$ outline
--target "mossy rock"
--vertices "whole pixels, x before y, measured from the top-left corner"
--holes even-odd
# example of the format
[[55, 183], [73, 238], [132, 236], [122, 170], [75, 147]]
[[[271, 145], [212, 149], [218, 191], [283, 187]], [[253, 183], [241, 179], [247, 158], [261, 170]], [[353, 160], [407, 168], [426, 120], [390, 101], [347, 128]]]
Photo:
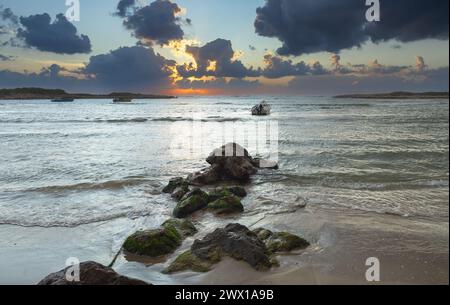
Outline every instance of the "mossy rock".
[[178, 187], [187, 186], [188, 186], [188, 182], [183, 178], [182, 177], [179, 177], [171, 179], [166, 187], [164, 187], [163, 192], [166, 193], [170, 194], [174, 192]]
[[215, 213], [220, 214], [229, 214], [243, 212], [244, 208], [242, 204], [240, 199], [236, 196], [232, 195], [230, 196], [226, 196], [208, 204], [208, 209], [209, 209]]
[[207, 261], [200, 259], [194, 255], [193, 255], [191, 251], [186, 251], [177, 257], [162, 273], [170, 274], [183, 271], [190, 270], [197, 272], [206, 272], [210, 271], [213, 264]]
[[185, 195], [180, 203], [178, 203], [173, 212], [173, 216], [177, 218], [184, 218], [190, 215], [195, 212], [204, 208], [208, 205], [209, 198], [208, 194], [199, 189], [196, 189], [191, 192]]
[[269, 230], [262, 228], [257, 229], [252, 231], [259, 237], [257, 238], [262, 239], [260, 240], [265, 241], [273, 235], [273, 234], [274, 233]]
[[310, 243], [304, 239], [296, 235], [286, 232], [279, 232], [275, 233], [266, 240], [266, 244], [267, 248], [271, 253], [282, 252], [289, 252], [294, 250], [298, 250], [305, 249], [310, 246]]
[[134, 254], [152, 257], [157, 257], [173, 253], [181, 244], [182, 240], [182, 236], [175, 227], [167, 225], [166, 227], [159, 229], [139, 231], [128, 237], [123, 246], [124, 250]]
[[228, 187], [218, 188], [215, 190], [209, 193], [209, 202], [213, 202], [219, 199], [226, 197], [233, 196], [233, 195], [238, 197], [243, 198], [247, 196], [247, 192], [244, 188], [237, 186], [233, 186], [235, 187]]
[[163, 229], [164, 228], [175, 228], [182, 237], [183, 238], [184, 238], [195, 235], [197, 233], [197, 229], [196, 228], [192, 222], [186, 219], [177, 219], [171, 218], [162, 224]]

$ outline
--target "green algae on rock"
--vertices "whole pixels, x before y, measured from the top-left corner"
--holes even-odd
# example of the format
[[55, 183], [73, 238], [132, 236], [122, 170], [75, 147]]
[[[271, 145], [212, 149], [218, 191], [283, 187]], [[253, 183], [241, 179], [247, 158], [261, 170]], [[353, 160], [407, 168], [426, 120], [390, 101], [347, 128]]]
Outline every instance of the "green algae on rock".
[[310, 243], [304, 239], [296, 235], [286, 232], [278, 232], [274, 233], [268, 230], [260, 228], [253, 231], [260, 239], [264, 241], [266, 245], [268, 250], [272, 253], [283, 252], [288, 252], [296, 250], [300, 250], [305, 249], [310, 246]]
[[186, 219], [179, 219], [171, 218], [162, 224], [163, 229], [164, 228], [168, 228], [172, 227], [176, 229], [180, 235], [184, 238], [195, 235], [197, 233], [197, 229], [196, 228], [192, 222]]
[[229, 214], [243, 212], [244, 208], [242, 204], [240, 199], [236, 196], [232, 195], [224, 197], [223, 197], [215, 201], [208, 204], [207, 208], [217, 214]]
[[195, 212], [204, 208], [208, 205], [209, 198], [208, 194], [198, 188], [185, 195], [180, 203], [178, 203], [173, 212], [173, 216], [177, 218], [184, 218], [190, 215]]
[[166, 193], [173, 193], [177, 188], [185, 186], [188, 186], [188, 182], [183, 178], [181, 177], [177, 177], [172, 179], [171, 179], [166, 187], [164, 187], [163, 192]]
[[209, 261], [203, 260], [197, 257], [189, 250], [185, 252], [180, 255], [165, 269], [164, 269], [163, 273], [169, 274], [189, 270], [196, 272], [206, 272], [210, 271], [213, 264]]

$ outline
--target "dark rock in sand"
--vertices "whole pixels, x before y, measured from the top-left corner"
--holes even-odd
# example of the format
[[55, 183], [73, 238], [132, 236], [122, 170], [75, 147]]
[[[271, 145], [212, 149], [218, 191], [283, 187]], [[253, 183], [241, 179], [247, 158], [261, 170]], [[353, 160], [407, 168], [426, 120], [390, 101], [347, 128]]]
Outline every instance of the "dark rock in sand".
[[66, 273], [70, 267], [55, 273], [49, 275], [38, 283], [38, 285], [149, 285], [149, 284], [139, 280], [130, 278], [117, 274], [112, 268], [106, 267], [98, 263], [94, 262], [84, 262], [80, 264], [80, 282], [70, 282], [66, 280]]
[[237, 260], [243, 260], [257, 270], [268, 270], [272, 265], [270, 254], [265, 245], [257, 236], [257, 235], [244, 226], [237, 224], [228, 224], [225, 228], [216, 230], [212, 233], [206, 235], [204, 239], [195, 241], [191, 248], [192, 254], [197, 258], [214, 264], [220, 261], [223, 256], [229, 256]]
[[171, 179], [168, 184], [163, 190], [164, 193], [172, 193], [178, 188], [184, 186], [188, 186], [188, 183], [184, 178], [180, 177], [176, 177], [176, 178]]
[[209, 199], [208, 194], [201, 190], [197, 188], [185, 195], [180, 203], [178, 203], [173, 212], [173, 216], [177, 218], [184, 218], [190, 215], [195, 212], [204, 208], [208, 205]]
[[215, 165], [201, 171], [191, 174], [188, 176], [187, 180], [191, 185], [195, 185], [199, 186], [213, 184], [217, 182], [221, 179], [220, 174], [220, 170], [219, 166]]
[[243, 212], [244, 208], [241, 202], [240, 198], [234, 195], [230, 195], [228, 196], [222, 197], [219, 199], [208, 204], [207, 208], [217, 214], [223, 215], [224, 214], [229, 214]]
[[288, 252], [296, 250], [300, 250], [305, 249], [310, 246], [310, 243], [304, 239], [296, 235], [286, 232], [280, 232], [274, 233], [265, 229], [261, 228], [253, 231], [259, 238], [265, 242], [267, 248], [271, 253], [284, 252]]

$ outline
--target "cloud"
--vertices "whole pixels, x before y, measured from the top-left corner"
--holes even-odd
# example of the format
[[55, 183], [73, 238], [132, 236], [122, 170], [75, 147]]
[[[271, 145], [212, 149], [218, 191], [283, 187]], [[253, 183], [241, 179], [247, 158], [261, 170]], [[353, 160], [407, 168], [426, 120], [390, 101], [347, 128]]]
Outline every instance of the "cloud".
[[4, 8], [1, 4], [0, 7], [0, 35], [4, 35], [12, 33], [18, 26], [19, 24], [19, 18], [14, 14], [10, 8]]
[[129, 14], [131, 9], [135, 7], [136, 3], [136, 0], [120, 0], [117, 6], [117, 10], [115, 14], [116, 15], [121, 17], [125, 17]]
[[231, 41], [223, 39], [217, 39], [201, 47], [195, 46], [186, 46], [186, 53], [190, 54], [195, 59], [195, 64], [186, 64], [178, 67], [177, 69], [179, 74], [183, 77], [195, 77], [200, 78], [204, 76], [225, 77], [230, 77], [239, 78], [259, 76], [260, 72], [251, 68], [253, 67], [248, 68], [239, 60], [235, 59], [236, 52], [233, 49]]
[[85, 35], [78, 35], [76, 27], [70, 22], [66, 18], [63, 14], [58, 14], [52, 24], [51, 17], [46, 13], [43, 14], [33, 15], [26, 17], [20, 17], [20, 22], [23, 27], [18, 29], [17, 38], [22, 39], [28, 47], [33, 47], [41, 51], [46, 51], [61, 54], [91, 53], [91, 43], [89, 37]]
[[[133, 32], [136, 37], [146, 42], [155, 42], [162, 45], [168, 44], [171, 40], [181, 40], [184, 36], [184, 32], [181, 27], [183, 19], [177, 15], [183, 11], [178, 5], [167, 0], [156, 0], [149, 5], [138, 9], [131, 15], [126, 17], [124, 21], [124, 26]], [[134, 1], [130, 1], [122, 0], [119, 4], [117, 15], [124, 17], [126, 16], [126, 12], [130, 7], [130, 5], [134, 5]], [[190, 25], [190, 19], [188, 22]]]
[[13, 60], [14, 57], [13, 56], [5, 55], [0, 54], [0, 61], [9, 61]]
[[448, 39], [448, 0], [435, 0], [432, 5], [426, 0], [407, 0], [385, 1], [381, 3], [381, 22], [367, 22], [364, 15], [367, 8], [364, 1], [346, 0], [324, 0], [320, 1], [312, 0], [266, 0], [265, 6], [257, 8], [257, 16], [254, 24], [256, 33], [262, 36], [278, 38], [284, 45], [276, 51], [281, 55], [299, 55], [325, 51], [335, 53], [347, 48], [358, 47], [370, 40], [376, 43], [393, 39], [402, 42], [409, 42], [429, 38]]
[[155, 53], [153, 49], [139, 46], [133, 47], [124, 47], [114, 50], [107, 54], [92, 56], [89, 62], [83, 71], [86, 74], [92, 76], [99, 85], [104, 89], [138, 91], [148, 92], [150, 90], [158, 89], [163, 89], [171, 85], [171, 81], [170, 77], [173, 73], [170, 67], [175, 65], [175, 62], [167, 59], [160, 55]]

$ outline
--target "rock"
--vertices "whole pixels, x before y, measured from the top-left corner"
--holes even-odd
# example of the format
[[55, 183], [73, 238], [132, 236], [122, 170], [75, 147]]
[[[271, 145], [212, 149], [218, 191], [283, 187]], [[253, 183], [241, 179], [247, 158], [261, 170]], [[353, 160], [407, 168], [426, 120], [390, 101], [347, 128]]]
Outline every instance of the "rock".
[[234, 186], [232, 187], [227, 187], [226, 189], [233, 194], [241, 198], [243, 198], [247, 196], [247, 190], [246, 192], [245, 188], [238, 186]]
[[170, 180], [168, 184], [163, 190], [164, 193], [173, 193], [177, 188], [182, 186], [184, 185], [188, 185], [187, 181], [183, 178], [182, 177], [178, 177]]
[[198, 231], [192, 222], [186, 219], [177, 219], [171, 218], [162, 224], [163, 229], [164, 228], [168, 228], [172, 227], [176, 229], [183, 239], [187, 237], [195, 235]]
[[248, 181], [251, 175], [256, 174], [257, 170], [252, 164], [253, 160], [248, 151], [238, 144], [234, 143], [229, 143], [213, 151], [207, 159], [208, 163], [214, 166], [216, 166], [216, 170], [222, 178], [230, 179], [234, 179], [242, 181]]
[[251, 111], [252, 113], [252, 115], [256, 115], [261, 116], [270, 115], [271, 111], [271, 106], [265, 101], [264, 101], [259, 104], [253, 107]]
[[209, 203], [207, 207], [212, 211], [217, 214], [229, 214], [243, 212], [244, 208], [239, 197], [238, 197], [234, 195], [229, 195], [231, 196], [226, 196], [216, 200], [216, 201]]
[[195, 212], [204, 208], [208, 205], [209, 199], [208, 194], [197, 188], [185, 195], [180, 203], [178, 203], [173, 212], [173, 216], [177, 218], [184, 218]]
[[265, 245], [257, 236], [257, 235], [244, 226], [237, 224], [228, 224], [225, 228], [216, 230], [212, 233], [206, 235], [204, 239], [194, 241], [191, 250], [192, 254], [201, 260], [209, 262], [213, 264], [219, 262], [223, 256], [227, 255], [235, 259], [245, 261], [257, 270], [268, 270], [272, 265], [270, 254]]
[[220, 170], [218, 165], [213, 165], [213, 166], [198, 172], [189, 175], [187, 179], [190, 184], [199, 186], [213, 184], [217, 182], [221, 179], [220, 174]]
[[167, 225], [167, 226], [159, 229], [139, 231], [127, 238], [123, 246], [124, 250], [134, 254], [155, 257], [166, 255], [174, 252], [181, 244], [182, 240], [182, 236], [175, 227]]
[[268, 250], [272, 253], [283, 252], [289, 252], [294, 250], [298, 250], [305, 249], [310, 246], [310, 243], [304, 239], [296, 235], [286, 232], [280, 232], [274, 233], [265, 229], [261, 228], [253, 231], [260, 239], [264, 241], [266, 245]]
[[189, 186], [185, 185], [183, 185], [181, 186], [176, 188], [172, 193], [171, 197], [176, 200], [178, 201], [180, 200], [190, 191]]
[[164, 269], [163, 273], [169, 274], [187, 270], [191, 270], [195, 272], [206, 272], [210, 271], [213, 264], [210, 262], [200, 259], [194, 255], [193, 255], [191, 251], [186, 251], [180, 255], [165, 269]]
[[66, 280], [66, 274], [70, 267], [55, 273], [50, 274], [38, 283], [38, 285], [150, 285], [139, 280], [126, 277], [118, 274], [111, 268], [107, 267], [95, 262], [90, 261], [80, 263], [80, 282], [70, 282]]

